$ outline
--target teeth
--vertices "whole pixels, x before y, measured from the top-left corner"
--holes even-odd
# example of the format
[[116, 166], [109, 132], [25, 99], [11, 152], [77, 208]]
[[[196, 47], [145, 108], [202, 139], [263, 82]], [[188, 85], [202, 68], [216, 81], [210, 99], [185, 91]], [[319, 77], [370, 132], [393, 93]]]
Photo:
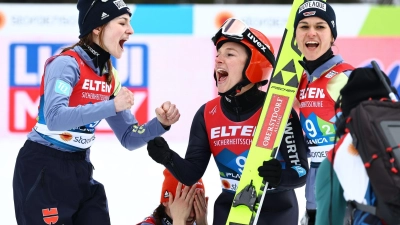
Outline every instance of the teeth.
[[225, 71], [225, 73], [227, 72], [223, 69], [217, 69], [216, 71], [219, 73], [224, 73]]
[[305, 43], [307, 44], [320, 44], [318, 42], [310, 41], [308, 42]]

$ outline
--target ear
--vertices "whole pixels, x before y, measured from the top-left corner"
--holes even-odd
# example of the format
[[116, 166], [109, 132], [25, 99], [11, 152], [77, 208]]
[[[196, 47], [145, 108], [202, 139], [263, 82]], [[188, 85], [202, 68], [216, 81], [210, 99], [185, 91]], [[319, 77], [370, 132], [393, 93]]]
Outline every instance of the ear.
[[95, 35], [99, 35], [100, 31], [101, 31], [101, 27], [96, 27], [98, 28], [93, 29], [93, 31], [92, 31]]

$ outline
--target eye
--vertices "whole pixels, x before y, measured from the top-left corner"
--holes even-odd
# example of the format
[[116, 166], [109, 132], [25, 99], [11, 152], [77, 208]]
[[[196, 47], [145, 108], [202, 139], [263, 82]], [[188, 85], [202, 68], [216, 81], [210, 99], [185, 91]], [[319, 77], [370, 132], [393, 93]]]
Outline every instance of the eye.
[[324, 29], [326, 27], [322, 25], [318, 25], [317, 28], [318, 29]]
[[302, 29], [308, 29], [310, 27], [307, 25], [303, 25], [299, 27]]

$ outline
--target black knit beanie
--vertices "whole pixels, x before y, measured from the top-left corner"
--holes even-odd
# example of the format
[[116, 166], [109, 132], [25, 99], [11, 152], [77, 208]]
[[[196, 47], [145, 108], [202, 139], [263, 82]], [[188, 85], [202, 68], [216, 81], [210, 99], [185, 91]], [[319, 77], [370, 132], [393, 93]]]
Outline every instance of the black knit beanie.
[[316, 0], [314, 1], [307, 1], [300, 6], [296, 15], [294, 25], [294, 29], [295, 31], [297, 27], [299, 22], [303, 19], [307, 17], [311, 17], [315, 16], [320, 18], [326, 21], [330, 28], [335, 41], [337, 36], [336, 18], [335, 13], [333, 9], [328, 3]]
[[[389, 98], [389, 93], [380, 79], [373, 68], [356, 68], [350, 75], [347, 84], [342, 88], [340, 92], [341, 98], [341, 107], [344, 118], [349, 115], [351, 110], [355, 107], [361, 102], [370, 98], [374, 99]], [[386, 81], [391, 88], [393, 93], [397, 94], [397, 89], [391, 86], [391, 82], [384, 72], [383, 73]]]
[[78, 20], [80, 32], [79, 39], [85, 36], [88, 34], [94, 29], [107, 23], [113, 19], [117, 17], [127, 13], [131, 16], [132, 15], [131, 11], [128, 7], [123, 0], [78, 0], [77, 7], [79, 11], [79, 18]]

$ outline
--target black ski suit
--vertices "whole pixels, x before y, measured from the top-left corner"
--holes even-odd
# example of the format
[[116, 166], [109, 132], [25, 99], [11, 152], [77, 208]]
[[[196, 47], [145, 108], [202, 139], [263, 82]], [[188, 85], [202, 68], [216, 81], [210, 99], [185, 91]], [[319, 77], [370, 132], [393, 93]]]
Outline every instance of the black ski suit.
[[[259, 219], [258, 225], [298, 225], [298, 204], [294, 189], [303, 186], [306, 181], [306, 174], [308, 171], [308, 164], [304, 140], [297, 113], [292, 108], [291, 117], [288, 122], [292, 129], [291, 137], [285, 138], [288, 134], [284, 134], [277, 158], [281, 161], [282, 167], [282, 173], [281, 180], [278, 187], [267, 192]], [[170, 161], [165, 165], [178, 180], [186, 185], [192, 185], [203, 176], [205, 172], [212, 154], [209, 140], [206, 128], [205, 113], [205, 104], [197, 112], [192, 123], [187, 151], [184, 159], [174, 152]], [[222, 109], [223, 115], [234, 123], [245, 121], [258, 111], [262, 107], [265, 97], [265, 93], [254, 87], [241, 95], [234, 97], [220, 97], [220, 105]], [[224, 189], [217, 199], [214, 206], [214, 214], [213, 225], [225, 225], [234, 196], [234, 192]], [[225, 173], [221, 169], [229, 167], [220, 162], [216, 162], [221, 173]], [[284, 140], [290, 140], [291, 148]], [[298, 167], [303, 173], [298, 172]], [[295, 148], [292, 146], [295, 141]]]

